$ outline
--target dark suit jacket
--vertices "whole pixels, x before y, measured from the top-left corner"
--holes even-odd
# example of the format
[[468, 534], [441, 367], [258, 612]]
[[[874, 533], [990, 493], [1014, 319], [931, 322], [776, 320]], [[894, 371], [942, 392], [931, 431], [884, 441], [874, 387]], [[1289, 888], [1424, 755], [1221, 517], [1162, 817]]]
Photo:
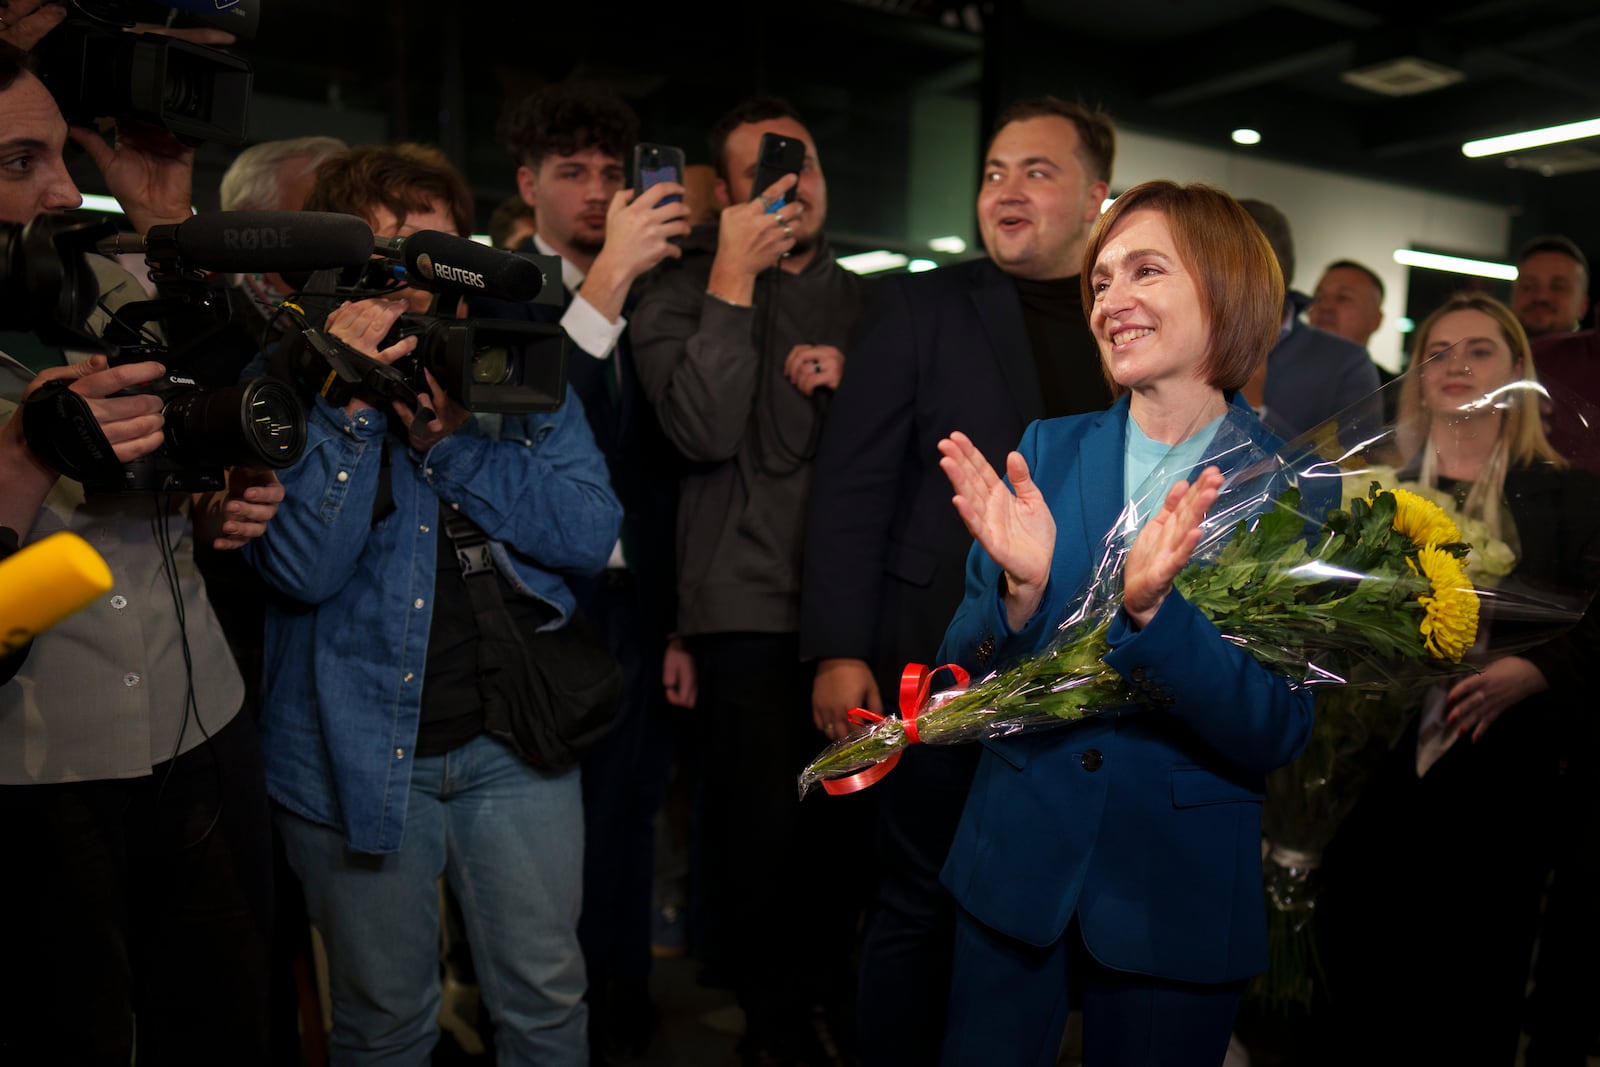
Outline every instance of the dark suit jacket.
[[[952, 489], [938, 465], [937, 441], [955, 429], [964, 432], [999, 470], [1027, 424], [1044, 414], [1037, 372], [1014, 281], [986, 258], [920, 274], [879, 279], [846, 355], [846, 368], [820, 443], [809, 506], [801, 606], [802, 657], [853, 657], [873, 664], [884, 699], [891, 704], [898, 675], [907, 662], [930, 662], [945, 625], [961, 598], [962, 565], [972, 540], [951, 503]], [[1086, 398], [1085, 410], [1104, 406], [1105, 397]]]
[[[643, 619], [647, 674], [656, 670], [657, 653], [673, 627], [675, 615], [675, 567], [674, 532], [681, 459], [665, 437], [636, 374], [626, 329], [612, 355], [601, 361], [569, 341], [566, 356], [566, 380], [581, 401], [594, 439], [606, 458], [611, 484], [624, 508], [622, 539], [627, 550], [629, 568], [638, 583], [639, 604]], [[477, 298], [469, 302], [472, 315], [558, 325], [566, 307]], [[569, 576], [568, 581], [586, 614], [593, 618], [598, 610], [598, 578]], [[614, 387], [606, 380], [620, 372]], [[624, 316], [631, 310], [631, 299], [624, 309]]]
[[[1382, 415], [1381, 403], [1371, 396], [1379, 387], [1378, 370], [1365, 347], [1304, 323], [1296, 317], [1288, 335], [1282, 338], [1268, 354], [1264, 422], [1275, 433], [1289, 440], [1355, 405], [1362, 405], [1351, 415], [1359, 415], [1363, 425], [1349, 430], [1358, 439], [1376, 430]], [[1345, 426], [1341, 426], [1341, 439], [1346, 439]]]
[[1532, 354], [1538, 378], [1550, 392], [1551, 405], [1545, 416], [1546, 433], [1554, 447], [1573, 462], [1592, 471], [1600, 472], [1600, 442], [1595, 441], [1592, 427], [1600, 422], [1600, 331], [1591, 329], [1570, 333], [1555, 334], [1532, 339]]
[[[1258, 664], [1177, 593], [1172, 593], [1147, 627], [1133, 632], [1120, 612], [1109, 630], [1106, 663], [1164, 704], [1107, 711], [1062, 728], [983, 742], [984, 752], [941, 878], [967, 913], [1006, 936], [1037, 946], [1053, 945], [1076, 914], [1089, 952], [1110, 968], [1174, 980], [1214, 983], [1240, 979], [1264, 970], [1268, 962], [1260, 825], [1266, 773], [1295, 759], [1311, 734], [1313, 700]], [[1021, 632], [1009, 633], [1000, 610], [998, 565], [976, 546], [968, 564], [966, 595], [939, 653], [982, 677], [987, 668], [1045, 649], [1086, 583], [1105, 537], [1126, 503], [1123, 481], [1128, 404], [1125, 398], [1106, 412], [1035, 423], [1018, 446], [1058, 523], [1055, 553], [1041, 609]], [[1258, 426], [1253, 439], [1271, 449], [1276, 442]]]

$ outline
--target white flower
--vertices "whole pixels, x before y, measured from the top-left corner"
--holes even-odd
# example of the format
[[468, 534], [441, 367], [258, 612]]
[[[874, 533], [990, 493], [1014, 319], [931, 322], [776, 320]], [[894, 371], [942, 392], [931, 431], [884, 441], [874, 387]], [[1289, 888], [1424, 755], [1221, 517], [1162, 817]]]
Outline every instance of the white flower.
[[[1401, 486], [1395, 468], [1383, 465], [1369, 465], [1345, 472], [1341, 477], [1343, 494], [1343, 508], [1348, 511], [1355, 500], [1369, 501], [1372, 482], [1377, 481], [1383, 490], [1391, 490]], [[1447, 509], [1452, 506], [1447, 502], [1443, 504]], [[1405, 488], [1415, 488], [1408, 484]]]
[[1435, 502], [1457, 523], [1462, 540], [1472, 547], [1464, 564], [1469, 577], [1501, 577], [1511, 573], [1517, 561], [1515, 553], [1506, 542], [1492, 537], [1488, 527], [1482, 520], [1463, 516], [1452, 494], [1414, 482], [1404, 482], [1397, 485]]

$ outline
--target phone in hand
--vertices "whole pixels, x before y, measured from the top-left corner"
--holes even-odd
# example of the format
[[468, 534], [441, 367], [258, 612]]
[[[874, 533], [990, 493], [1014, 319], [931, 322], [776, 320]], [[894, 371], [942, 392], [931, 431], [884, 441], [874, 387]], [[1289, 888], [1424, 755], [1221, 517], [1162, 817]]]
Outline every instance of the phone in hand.
[[[683, 149], [674, 146], [648, 143], [638, 143], [634, 150], [632, 185], [636, 195], [641, 194], [653, 185], [663, 181], [682, 183], [684, 177], [685, 159]], [[662, 199], [661, 204], [676, 203], [682, 200], [681, 195], [673, 195]]]
[[[750, 199], [757, 199], [773, 184], [786, 174], [799, 174], [803, 167], [806, 151], [805, 142], [798, 138], [768, 132], [763, 134], [759, 144], [757, 164]], [[768, 213], [775, 212], [795, 199], [795, 186], [790, 188], [783, 198], [775, 203], [768, 209]]]

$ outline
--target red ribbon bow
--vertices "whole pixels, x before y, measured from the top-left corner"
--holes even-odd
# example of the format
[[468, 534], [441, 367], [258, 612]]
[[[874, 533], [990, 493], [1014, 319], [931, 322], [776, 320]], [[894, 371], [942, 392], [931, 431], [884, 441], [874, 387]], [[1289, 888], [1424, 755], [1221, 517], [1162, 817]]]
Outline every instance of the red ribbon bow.
[[[907, 664], [902, 674], [899, 696], [900, 717], [908, 743], [920, 743], [916, 719], [929, 701], [933, 675], [942, 670], [949, 670], [959, 688], [967, 686], [970, 679], [968, 672], [957, 664], [946, 664], [931, 669], [924, 664]], [[820, 783], [824, 791], [832, 795], [843, 795], [859, 791], [874, 784], [890, 772], [899, 761], [901, 753], [897, 751], [884, 760], [859, 772], [843, 777], [824, 780]], [[858, 726], [886, 720], [886, 716], [858, 707], [850, 710], [847, 717]]]

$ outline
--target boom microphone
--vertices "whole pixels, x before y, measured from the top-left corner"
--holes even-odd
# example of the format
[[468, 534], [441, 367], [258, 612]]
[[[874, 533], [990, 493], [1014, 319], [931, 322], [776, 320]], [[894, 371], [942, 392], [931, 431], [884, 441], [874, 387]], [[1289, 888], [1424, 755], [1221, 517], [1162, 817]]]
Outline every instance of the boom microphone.
[[517, 302], [533, 301], [538, 298], [546, 283], [545, 272], [531, 259], [439, 231], [421, 230], [402, 238], [376, 238], [375, 243], [378, 253], [402, 264], [413, 285], [434, 291], [480, 295]]
[[97, 242], [96, 249], [105, 254], [144, 253], [151, 260], [176, 259], [182, 267], [220, 272], [256, 273], [289, 272], [342, 268], [365, 263], [374, 251], [374, 239], [367, 223], [356, 216], [329, 212], [283, 211], [219, 211], [198, 214], [178, 224], [152, 226], [146, 236], [123, 234]]

